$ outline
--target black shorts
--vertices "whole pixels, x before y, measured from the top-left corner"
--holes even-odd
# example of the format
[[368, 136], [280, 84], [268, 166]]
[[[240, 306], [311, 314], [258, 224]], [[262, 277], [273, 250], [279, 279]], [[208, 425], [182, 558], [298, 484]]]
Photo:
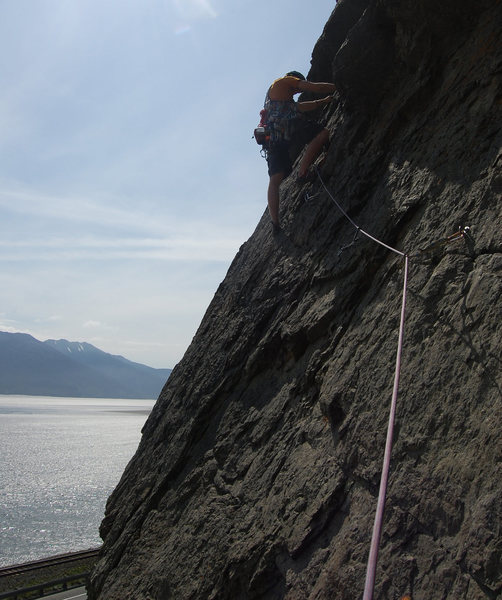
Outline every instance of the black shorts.
[[316, 122], [305, 119], [298, 119], [295, 123], [291, 140], [272, 143], [267, 152], [268, 171], [269, 177], [282, 172], [286, 176], [291, 173], [293, 163], [301, 149], [316, 137], [319, 133], [325, 129], [322, 125]]

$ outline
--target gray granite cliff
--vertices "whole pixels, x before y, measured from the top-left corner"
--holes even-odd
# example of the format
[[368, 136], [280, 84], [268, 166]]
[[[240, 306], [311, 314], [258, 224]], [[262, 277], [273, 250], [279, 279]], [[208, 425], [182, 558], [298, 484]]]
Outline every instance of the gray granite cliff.
[[[319, 181], [301, 188], [292, 175], [281, 187], [282, 234], [273, 236], [267, 213], [236, 256], [206, 313], [190, 347], [169, 378], [144, 429], [141, 445], [109, 500], [101, 529], [104, 545], [89, 587], [90, 600], [276, 600], [361, 599], [380, 477], [394, 373], [403, 277], [403, 259], [359, 234], [337, 208]], [[395, 438], [374, 598], [392, 600], [409, 594], [414, 600], [502, 598], [502, 395], [501, 348], [502, 326], [502, 132], [502, 4], [500, 0], [340, 0], [313, 51], [310, 79], [335, 81], [338, 101], [323, 114], [333, 138], [320, 172], [330, 192], [361, 228], [410, 256], [407, 314]], [[435, 243], [468, 226], [470, 236], [430, 248]]]

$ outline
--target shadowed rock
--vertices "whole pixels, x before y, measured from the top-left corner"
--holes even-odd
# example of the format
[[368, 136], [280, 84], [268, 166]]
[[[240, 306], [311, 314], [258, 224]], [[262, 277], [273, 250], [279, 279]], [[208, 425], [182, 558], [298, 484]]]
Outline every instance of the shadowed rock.
[[[401, 258], [359, 235], [318, 182], [300, 189], [292, 176], [281, 186], [282, 233], [273, 237], [267, 214], [240, 250], [215, 295], [184, 358], [174, 370], [146, 424], [138, 451], [109, 500], [101, 530], [105, 545], [89, 586], [91, 600], [242, 599], [334, 600], [362, 597], [392, 390], [403, 276]], [[375, 597], [392, 599], [408, 594], [415, 600], [495, 598], [501, 594], [502, 441], [501, 434], [502, 235], [500, 225], [502, 146], [501, 36], [502, 6], [500, 1], [343, 0], [338, 3], [314, 51], [310, 78], [338, 83], [338, 99], [323, 116], [334, 135], [321, 172], [330, 192], [361, 228], [410, 256], [408, 306], [395, 438]], [[419, 252], [458, 230], [469, 225], [471, 237]]]

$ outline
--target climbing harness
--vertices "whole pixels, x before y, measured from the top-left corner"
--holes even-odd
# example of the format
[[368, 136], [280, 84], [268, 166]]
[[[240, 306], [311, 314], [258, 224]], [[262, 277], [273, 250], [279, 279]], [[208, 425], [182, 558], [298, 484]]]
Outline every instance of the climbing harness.
[[337, 201], [326, 186], [317, 167], [314, 167], [317, 173], [318, 178], [327, 194], [339, 210], [356, 230], [353, 242], [339, 250], [339, 254], [344, 250], [354, 244], [360, 232], [376, 243], [404, 258], [404, 269], [401, 313], [395, 367], [393, 390], [390, 409], [380, 486], [367, 567], [363, 600], [372, 600], [374, 591], [376, 570], [383, 523], [384, 512], [390, 466], [398, 392], [399, 388], [402, 351], [403, 346], [408, 278], [409, 256], [414, 256], [431, 251], [440, 246], [465, 238], [469, 238], [469, 227], [459, 227], [459, 231], [428, 246], [411, 255], [400, 251], [386, 244], [360, 228]]

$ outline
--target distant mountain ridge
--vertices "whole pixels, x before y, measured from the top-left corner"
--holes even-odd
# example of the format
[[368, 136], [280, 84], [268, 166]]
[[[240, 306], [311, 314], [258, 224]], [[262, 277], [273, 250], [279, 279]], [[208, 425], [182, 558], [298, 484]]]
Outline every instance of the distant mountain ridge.
[[82, 397], [127, 398], [156, 399], [170, 374], [172, 369], [157, 369], [130, 361], [121, 356], [107, 353], [86, 342], [71, 342], [63, 339], [40, 341], [28, 334], [0, 332], [0, 394]]

